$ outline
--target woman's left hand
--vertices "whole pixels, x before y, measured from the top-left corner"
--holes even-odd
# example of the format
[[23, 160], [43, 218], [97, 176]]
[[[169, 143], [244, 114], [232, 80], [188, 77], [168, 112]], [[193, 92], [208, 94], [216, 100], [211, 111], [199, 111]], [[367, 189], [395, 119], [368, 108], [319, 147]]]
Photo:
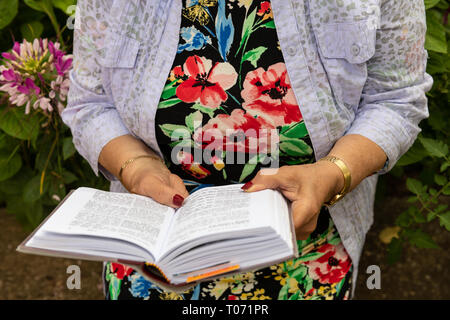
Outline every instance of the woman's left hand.
[[340, 169], [333, 163], [326, 161], [320, 161], [313, 164], [283, 166], [279, 168], [265, 168], [260, 170], [256, 176], [241, 188], [247, 192], [252, 192], [267, 189], [277, 189], [288, 199], [292, 202], [292, 211], [296, 234], [298, 240], [305, 240], [315, 230], [322, 204], [341, 191], [344, 185], [344, 178]]

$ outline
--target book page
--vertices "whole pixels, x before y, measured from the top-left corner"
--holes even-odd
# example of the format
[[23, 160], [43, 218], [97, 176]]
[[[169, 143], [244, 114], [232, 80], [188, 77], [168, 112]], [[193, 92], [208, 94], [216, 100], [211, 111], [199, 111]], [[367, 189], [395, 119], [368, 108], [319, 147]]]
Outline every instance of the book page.
[[154, 255], [159, 241], [164, 235], [165, 231], [169, 224], [174, 212], [172, 208], [162, 205], [147, 197], [132, 194], [108, 192], [89, 188], [79, 188], [70, 196], [47, 222], [44, 226], [44, 230], [64, 234], [78, 234], [114, 238], [135, 243], [149, 251]]
[[165, 242], [167, 247], [165, 249], [173, 248], [182, 243], [198, 237], [216, 234], [222, 232], [242, 230], [270, 225], [271, 218], [270, 215], [275, 213], [272, 206], [276, 204], [273, 200], [275, 190], [266, 190], [254, 193], [247, 193], [241, 190], [242, 184], [233, 184], [228, 186], [208, 187], [195, 192], [188, 197], [181, 208], [176, 212], [171, 226], [169, 235]]

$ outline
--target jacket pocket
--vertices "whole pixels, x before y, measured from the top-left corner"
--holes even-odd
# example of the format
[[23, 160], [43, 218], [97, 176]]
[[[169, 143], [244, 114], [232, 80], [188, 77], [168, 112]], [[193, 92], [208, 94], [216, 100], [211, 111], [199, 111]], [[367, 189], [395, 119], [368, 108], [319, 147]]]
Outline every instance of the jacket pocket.
[[371, 19], [353, 22], [342, 22], [322, 25], [314, 30], [318, 45], [321, 58], [337, 103], [343, 105], [347, 108], [352, 108], [356, 109], [359, 103], [364, 85], [367, 79], [367, 69], [366, 62], [375, 54], [376, 34], [376, 27]]
[[110, 96], [117, 110], [128, 128], [132, 130], [135, 120], [126, 116], [133, 113], [134, 103], [135, 89], [138, 83], [136, 79], [136, 67], [141, 46], [140, 42], [128, 36], [115, 33], [110, 31], [105, 38], [105, 45], [99, 59], [99, 63], [102, 67], [102, 79], [105, 90]]
[[134, 39], [124, 35], [116, 34], [118, 33], [109, 32], [105, 39], [104, 51], [101, 56], [100, 64], [104, 67], [111, 68], [134, 68], [136, 60], [139, 50], [140, 46], [140, 42]]

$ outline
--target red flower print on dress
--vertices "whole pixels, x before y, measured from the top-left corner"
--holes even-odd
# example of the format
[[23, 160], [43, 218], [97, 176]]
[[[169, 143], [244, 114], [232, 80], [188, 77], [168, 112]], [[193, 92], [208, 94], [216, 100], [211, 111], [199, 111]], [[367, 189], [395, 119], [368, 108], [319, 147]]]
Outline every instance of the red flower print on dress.
[[262, 20], [264, 21], [265, 20], [269, 18], [273, 18], [273, 13], [271, 7], [270, 2], [266, 1], [262, 1], [264, 2], [261, 2], [261, 6], [257, 13], [258, 16], [263, 16]]
[[332, 245], [327, 243], [319, 248], [316, 252], [325, 253], [323, 256], [313, 261], [307, 261], [304, 263], [308, 266], [309, 272], [309, 276], [313, 279], [318, 281], [323, 284], [331, 284], [340, 282], [345, 277], [352, 265], [351, 259], [345, 249], [342, 243], [336, 245]]
[[248, 73], [245, 78], [241, 95], [244, 100], [243, 107], [249, 114], [263, 118], [274, 126], [281, 126], [301, 121], [302, 117], [288, 76], [285, 64], [281, 62], [269, 67], [266, 72], [262, 67]]
[[199, 164], [194, 162], [194, 158], [191, 153], [182, 150], [177, 153], [177, 160], [183, 170], [184, 171], [198, 179], [202, 179], [210, 175], [210, 171]]
[[176, 90], [176, 94], [178, 98], [187, 103], [191, 103], [200, 102], [203, 106], [214, 109], [218, 108], [222, 102], [226, 101], [228, 97], [226, 90], [232, 87], [236, 82], [238, 76], [233, 66], [227, 62], [222, 63], [217, 62], [213, 65], [212, 60], [194, 55], [187, 58], [183, 66], [184, 74], [188, 76], [188, 79], [179, 85]]
[[115, 263], [111, 263], [111, 272], [115, 274], [117, 278], [117, 279], [122, 280], [125, 276], [129, 276], [132, 273], [133, 269], [133, 268], [121, 264]]
[[269, 153], [272, 147], [276, 145], [279, 141], [278, 132], [272, 125], [261, 118], [256, 118], [246, 113], [241, 109], [234, 109], [230, 115], [224, 114], [219, 114], [215, 117], [209, 120], [207, 124], [201, 128], [197, 129], [194, 134], [194, 140], [202, 144], [202, 148], [211, 150], [248, 153]]
[[178, 80], [177, 82], [181, 83], [182, 82], [188, 78], [184, 73], [184, 72], [181, 66], [175, 66], [171, 71], [168, 79], [172, 82], [173, 81]]

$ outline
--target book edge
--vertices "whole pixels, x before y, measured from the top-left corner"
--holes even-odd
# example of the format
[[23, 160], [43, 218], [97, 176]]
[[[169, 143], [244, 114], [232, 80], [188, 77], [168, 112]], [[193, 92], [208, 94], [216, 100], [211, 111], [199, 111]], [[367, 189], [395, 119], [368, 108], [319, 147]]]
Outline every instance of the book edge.
[[56, 212], [62, 205], [77, 189], [71, 189], [67, 194], [60, 202], [44, 220], [40, 223], [38, 227], [34, 229], [32, 233], [31, 233], [17, 246], [16, 251], [26, 253], [31, 253], [30, 250], [32, 251], [37, 250], [41, 250], [26, 245], [29, 240], [33, 237]]

